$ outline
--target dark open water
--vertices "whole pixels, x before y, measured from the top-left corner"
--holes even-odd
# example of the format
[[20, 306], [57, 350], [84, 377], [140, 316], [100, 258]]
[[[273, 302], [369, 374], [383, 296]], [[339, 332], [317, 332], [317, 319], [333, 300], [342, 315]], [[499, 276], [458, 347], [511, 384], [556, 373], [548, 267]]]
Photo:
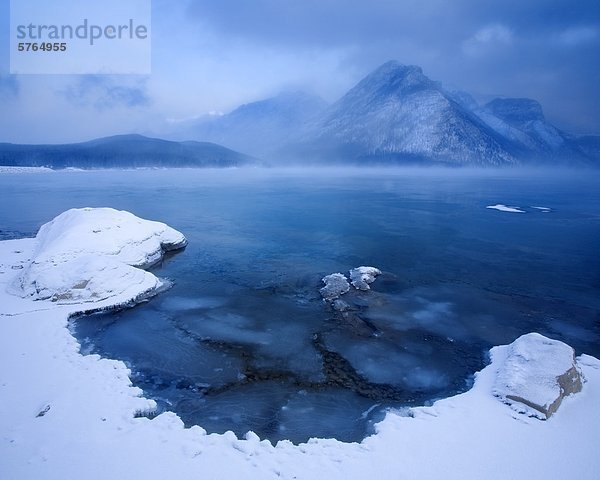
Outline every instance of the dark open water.
[[[136, 308], [107, 315], [80, 317], [72, 327], [84, 350], [124, 360], [134, 372], [134, 382], [159, 402], [159, 408], [176, 411], [187, 425], [199, 424], [211, 432], [251, 430], [271, 440], [287, 438], [297, 442], [316, 436], [359, 442], [387, 408], [421, 404], [468, 389], [471, 375], [485, 365], [488, 348], [509, 342], [532, 330], [570, 343], [578, 351], [600, 356], [600, 175], [596, 172], [502, 172], [398, 170], [378, 171], [177, 170], [173, 171], [88, 172], [0, 175], [0, 239], [34, 234], [41, 224], [70, 207], [107, 206], [128, 210], [142, 217], [166, 222], [186, 234], [190, 246], [155, 269], [155, 274], [175, 280], [173, 289]], [[330, 310], [319, 298], [320, 278], [361, 265], [375, 266], [385, 271], [368, 292], [347, 298], [354, 311], [346, 317]], [[499, 203], [522, 207], [527, 213], [506, 213], [484, 208]], [[532, 206], [550, 207], [547, 214]]]

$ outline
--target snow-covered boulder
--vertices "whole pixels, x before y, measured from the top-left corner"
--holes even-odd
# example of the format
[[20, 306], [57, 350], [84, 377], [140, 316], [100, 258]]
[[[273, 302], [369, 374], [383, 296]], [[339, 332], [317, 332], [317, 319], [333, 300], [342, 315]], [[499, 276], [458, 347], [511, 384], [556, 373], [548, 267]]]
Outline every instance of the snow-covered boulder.
[[380, 275], [382, 272], [378, 269], [374, 267], [361, 266], [350, 270], [350, 279], [352, 284], [356, 289], [365, 291], [370, 289], [369, 285], [375, 281], [376, 276]]
[[340, 273], [336, 273], [325, 276], [321, 281], [326, 285], [320, 289], [321, 296], [326, 300], [330, 301], [334, 300], [338, 298], [342, 295], [348, 292], [350, 288], [348, 281], [344, 275]]
[[163, 223], [141, 219], [130, 213], [109, 208], [84, 208], [68, 210], [41, 227], [36, 237], [37, 246], [31, 261], [17, 280], [16, 289], [21, 296], [41, 300], [49, 299], [62, 303], [94, 302], [118, 296], [125, 302], [157, 290], [163, 283], [150, 272], [142, 270], [160, 261], [165, 252], [185, 247], [187, 241], [182, 234]]
[[547, 338], [537, 333], [530, 333], [520, 337], [508, 346], [507, 357], [498, 372], [493, 390], [493, 394], [518, 411], [542, 419], [547, 419], [558, 409], [563, 399], [570, 394], [578, 392], [582, 389], [582, 374], [576, 362], [574, 350], [565, 343]]

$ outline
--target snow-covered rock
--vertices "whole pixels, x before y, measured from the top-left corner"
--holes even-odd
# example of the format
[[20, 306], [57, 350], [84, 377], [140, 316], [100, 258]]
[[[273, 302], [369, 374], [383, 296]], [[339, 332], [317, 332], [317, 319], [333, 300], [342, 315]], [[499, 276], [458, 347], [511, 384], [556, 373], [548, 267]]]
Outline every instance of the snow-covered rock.
[[349, 283], [347, 279], [343, 274], [339, 273], [335, 273], [323, 277], [322, 282], [326, 285], [320, 289], [321, 296], [326, 300], [330, 301], [334, 300], [338, 298], [349, 291], [350, 287]]
[[517, 411], [542, 419], [547, 419], [558, 409], [563, 399], [570, 394], [578, 392], [582, 389], [583, 378], [575, 359], [575, 353], [572, 347], [562, 342], [547, 338], [537, 333], [530, 333], [520, 337], [508, 346], [508, 354], [504, 363], [499, 369], [493, 389], [493, 394], [513, 407]]
[[133, 300], [158, 289], [163, 283], [150, 272], [142, 270], [160, 261], [165, 252], [182, 248], [188, 243], [182, 234], [163, 223], [140, 219], [131, 213], [107, 208], [83, 208], [68, 210], [41, 227], [36, 237], [36, 249], [31, 260], [13, 286], [19, 295], [37, 300], [49, 299], [60, 303], [93, 302], [119, 296], [125, 301]]
[[350, 276], [351, 282], [354, 287], [359, 290], [369, 290], [370, 288], [369, 284], [373, 283], [376, 277], [382, 273], [380, 270], [374, 267], [361, 266], [350, 270]]
[[382, 273], [378, 268], [366, 266], [360, 266], [349, 271], [349, 279], [344, 275], [340, 273], [336, 273], [325, 276], [321, 281], [326, 285], [319, 290], [324, 300], [332, 302], [334, 309], [340, 311], [348, 310], [349, 306], [346, 302], [336, 300], [341, 296], [349, 292], [350, 288], [350, 283], [357, 290], [365, 291], [370, 290], [369, 284], [373, 283], [376, 277]]

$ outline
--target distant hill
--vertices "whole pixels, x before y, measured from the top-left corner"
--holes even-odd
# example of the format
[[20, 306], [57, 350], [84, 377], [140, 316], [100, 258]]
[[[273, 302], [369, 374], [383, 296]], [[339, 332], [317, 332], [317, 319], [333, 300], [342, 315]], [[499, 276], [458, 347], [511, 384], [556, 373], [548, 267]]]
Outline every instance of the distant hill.
[[191, 141], [177, 142], [145, 137], [140, 135], [119, 135], [81, 143], [58, 145], [24, 145], [5, 143], [0, 143], [0, 165], [9, 166], [22, 166], [49, 167], [54, 169], [75, 168], [89, 169], [93, 168], [188, 167], [227, 167], [243, 165], [256, 162], [254, 158], [212, 143]]
[[320, 97], [305, 92], [297, 91], [282, 93], [276, 96], [263, 100], [242, 105], [231, 112], [222, 116], [207, 115], [194, 120], [179, 124], [175, 133], [174, 138], [191, 138], [214, 142], [258, 156], [269, 157], [273, 152], [286, 143], [327, 107], [327, 103]]

